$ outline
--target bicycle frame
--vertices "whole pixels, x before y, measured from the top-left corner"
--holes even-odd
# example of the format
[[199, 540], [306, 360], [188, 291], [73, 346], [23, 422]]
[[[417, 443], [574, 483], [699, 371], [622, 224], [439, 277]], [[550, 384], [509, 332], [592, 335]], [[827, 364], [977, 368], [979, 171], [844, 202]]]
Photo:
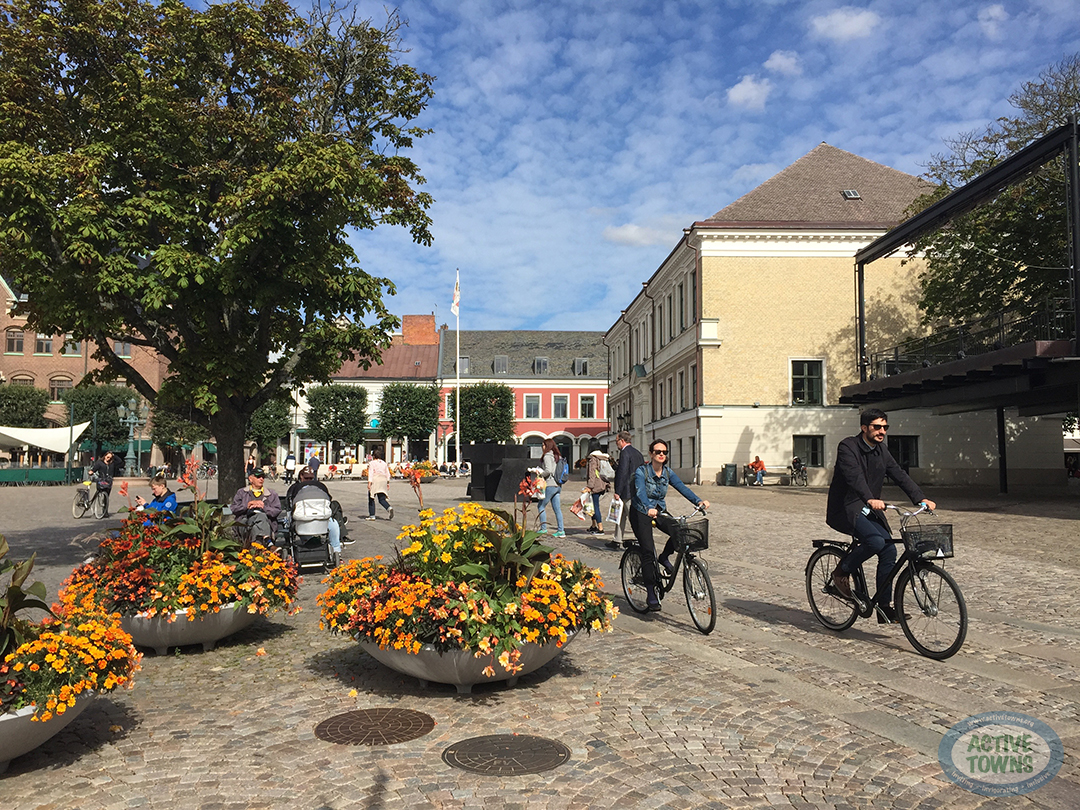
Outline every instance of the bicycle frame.
[[[656, 554], [653, 561], [656, 571], [657, 598], [662, 601], [664, 595], [671, 591], [674, 587], [685, 560], [692, 560], [697, 558], [696, 554], [688, 548], [688, 543], [680, 542], [673, 566], [673, 571], [670, 575], [660, 566]], [[686, 517], [691, 517], [699, 512], [701, 508], [697, 508]], [[667, 514], [677, 521], [678, 517]], [[637, 544], [636, 537], [633, 542]]]
[[[862, 564], [851, 575], [853, 585], [852, 589], [856, 610], [861, 618], [869, 618], [880, 604], [882, 592], [878, 590], [871, 598]], [[914, 561], [922, 561], [905, 547], [904, 553], [899, 557], [890, 574], [886, 586], [885, 593], [891, 594], [894, 588], [895, 581], [907, 565], [912, 565]], [[847, 542], [830, 540], [813, 540], [812, 544], [814, 548], [831, 547], [837, 549], [844, 557], [850, 552], [855, 544], [854, 540]], [[903, 543], [902, 539], [895, 539], [894, 543]]]

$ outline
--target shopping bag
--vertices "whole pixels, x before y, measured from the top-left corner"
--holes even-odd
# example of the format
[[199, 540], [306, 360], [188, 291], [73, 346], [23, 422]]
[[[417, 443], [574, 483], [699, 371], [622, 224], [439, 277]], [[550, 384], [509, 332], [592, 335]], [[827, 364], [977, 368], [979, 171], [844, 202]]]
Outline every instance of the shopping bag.
[[612, 499], [610, 504], [606, 521], [614, 524], [617, 526], [620, 524], [624, 503], [621, 499], [619, 500]]
[[[586, 489], [570, 508], [571, 513], [575, 515], [584, 521], [589, 519], [591, 512], [591, 493]], [[588, 506], [589, 511], [585, 512]]]

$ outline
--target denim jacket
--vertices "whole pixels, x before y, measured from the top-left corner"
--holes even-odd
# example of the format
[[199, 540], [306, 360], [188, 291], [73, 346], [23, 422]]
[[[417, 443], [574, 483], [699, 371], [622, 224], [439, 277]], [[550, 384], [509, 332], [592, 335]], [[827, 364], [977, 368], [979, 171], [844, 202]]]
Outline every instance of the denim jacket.
[[652, 465], [646, 462], [635, 471], [634, 480], [635, 488], [632, 506], [638, 511], [647, 514], [649, 509], [655, 508], [661, 511], [666, 511], [666, 496], [669, 484], [692, 503], [697, 506], [701, 501], [666, 464], [659, 476], [653, 474]]

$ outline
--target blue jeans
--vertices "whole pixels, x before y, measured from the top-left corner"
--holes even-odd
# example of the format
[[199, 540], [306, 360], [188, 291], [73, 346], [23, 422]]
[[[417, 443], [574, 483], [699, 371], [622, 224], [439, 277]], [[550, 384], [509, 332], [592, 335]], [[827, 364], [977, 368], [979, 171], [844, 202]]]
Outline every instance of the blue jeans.
[[756, 483], [759, 485], [763, 485], [763, 479], [764, 471], [756, 471]]
[[369, 494], [368, 499], [368, 508], [369, 516], [375, 516], [375, 497], [377, 497], [380, 503], [385, 510], [389, 511], [390, 505], [386, 493], [378, 493], [374, 497]]
[[840, 563], [839, 568], [843, 573], [850, 573], [872, 556], [877, 555], [876, 587], [879, 597], [879, 604], [886, 607], [891, 606], [892, 598], [889, 587], [889, 578], [895, 566], [897, 554], [894, 542], [886, 527], [864, 515], [859, 515], [855, 522], [855, 532], [858, 542], [853, 549]]
[[601, 511], [601, 498], [603, 493], [597, 493], [592, 493], [592, 498], [594, 510], [594, 522], [602, 528], [603, 518]]
[[545, 491], [544, 497], [540, 502], [538, 508], [538, 513], [541, 525], [541, 531], [546, 531], [547, 525], [546, 507], [551, 504], [555, 515], [558, 531], [564, 531], [563, 518], [560, 503], [560, 497], [561, 487], [548, 481]]
[[340, 526], [337, 520], [331, 518], [328, 523], [328, 539], [332, 550], [339, 553], [343, 550], [342, 549], [340, 538]]

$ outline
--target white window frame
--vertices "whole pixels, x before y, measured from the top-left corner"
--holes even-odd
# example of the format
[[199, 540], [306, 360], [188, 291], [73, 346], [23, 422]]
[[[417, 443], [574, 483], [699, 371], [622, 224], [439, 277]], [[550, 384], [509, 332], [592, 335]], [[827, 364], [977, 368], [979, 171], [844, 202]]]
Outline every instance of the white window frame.
[[[525, 393], [523, 396], [523, 405], [522, 418], [529, 420], [538, 420], [542, 418], [542, 395], [538, 393]], [[535, 399], [537, 415], [534, 417], [528, 416], [528, 408], [530, 399]]]
[[[570, 398], [569, 394], [552, 394], [551, 403], [552, 401], [552, 419], [562, 419], [569, 420], [569, 408]], [[560, 417], [557, 413], [557, 403], [561, 398], [565, 407], [565, 415]]]

